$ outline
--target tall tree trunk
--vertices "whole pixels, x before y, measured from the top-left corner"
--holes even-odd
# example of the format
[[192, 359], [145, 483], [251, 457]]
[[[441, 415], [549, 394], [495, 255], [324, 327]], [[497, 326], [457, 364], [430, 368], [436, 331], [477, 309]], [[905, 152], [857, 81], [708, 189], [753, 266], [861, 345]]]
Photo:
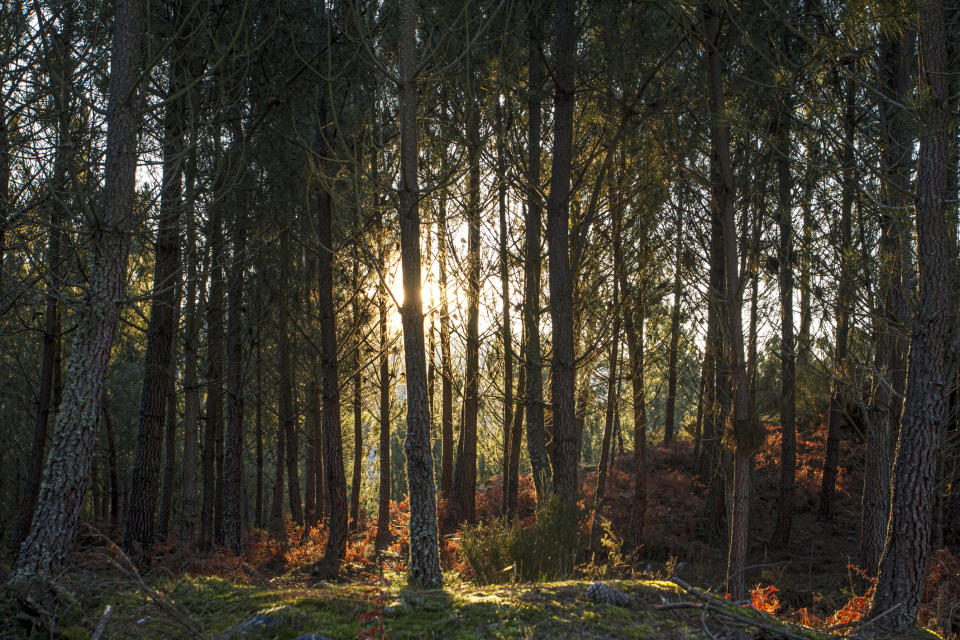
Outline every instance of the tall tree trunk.
[[[174, 487], [174, 480], [176, 461], [176, 443], [177, 405], [175, 384], [171, 383], [167, 396], [164, 440], [165, 444], [164, 467], [161, 489], [161, 499], [157, 527], [158, 538], [165, 543], [168, 539]], [[172, 353], [170, 377], [173, 382], [176, 378], [176, 359]], [[179, 313], [179, 293], [175, 305], [175, 315]], [[176, 351], [175, 344], [171, 350]]]
[[501, 337], [503, 348], [503, 389], [504, 395], [502, 415], [503, 450], [502, 465], [503, 490], [502, 497], [503, 509], [506, 513], [510, 494], [515, 489], [511, 486], [510, 463], [512, 449], [519, 446], [519, 440], [512, 441], [513, 388], [513, 353], [510, 306], [509, 258], [507, 237], [508, 231], [506, 209], [506, 175], [504, 118], [501, 107], [498, 102], [497, 159], [497, 186], [499, 229], [499, 262], [501, 285], [502, 310]]
[[337, 333], [334, 296], [332, 222], [333, 215], [331, 193], [321, 188], [317, 197], [318, 227], [319, 231], [318, 272], [318, 312], [320, 325], [322, 413], [322, 447], [325, 484], [329, 495], [330, 505], [328, 539], [323, 558], [313, 567], [313, 574], [327, 578], [337, 577], [345, 552], [348, 524], [348, 515], [341, 435], [339, 381], [337, 359]]
[[789, 96], [783, 91], [783, 104], [777, 106], [773, 124], [774, 132], [773, 138], [778, 180], [779, 274], [778, 279], [781, 314], [781, 389], [780, 400], [781, 436], [781, 458], [777, 505], [777, 518], [773, 536], [774, 541], [786, 546], [790, 537], [796, 489], [795, 477], [796, 463], [796, 400], [795, 396], [796, 356], [794, 340], [794, 290], [793, 273], [794, 265], [792, 181], [790, 166], [790, 123], [792, 116], [792, 107]]
[[[69, 3], [65, 9], [61, 30], [51, 38], [57, 68], [51, 75], [55, 80], [54, 103], [58, 113], [57, 126], [57, 143], [54, 162], [48, 218], [49, 224], [45, 261], [47, 273], [45, 306], [43, 314], [39, 379], [33, 419], [33, 437], [23, 493], [18, 506], [18, 514], [11, 540], [11, 549], [16, 553], [27, 535], [36, 506], [43, 470], [49, 420], [54, 401], [53, 394], [54, 378], [58, 369], [57, 354], [61, 342], [59, 297], [62, 230], [65, 219], [69, 214], [60, 203], [68, 203], [67, 173], [72, 161], [73, 145], [70, 125], [73, 114], [70, 80], [73, 76], [74, 63], [70, 51], [73, 35], [73, 8]], [[9, 153], [5, 121], [0, 114], [0, 192], [0, 279], [3, 271], [3, 256], [5, 249], [3, 235], [7, 220], [5, 211], [8, 205]], [[0, 307], [5, 304], [0, 288]]]
[[[242, 518], [243, 460], [243, 354], [242, 347], [243, 295], [246, 246], [246, 212], [247, 200], [245, 179], [241, 178], [240, 195], [234, 203], [236, 211], [232, 232], [232, 255], [228, 283], [228, 311], [227, 330], [226, 415], [227, 421], [224, 448], [224, 496], [223, 521], [224, 543], [234, 553], [239, 555], [242, 551], [241, 531], [243, 526]], [[244, 140], [244, 135], [237, 123], [234, 133], [235, 140]], [[243, 172], [243, 168], [237, 163], [236, 172]]]
[[[376, 546], [377, 550], [383, 550], [391, 541], [390, 522], [391, 470], [390, 361], [388, 334], [388, 292], [386, 282], [381, 278], [378, 289], [379, 361], [379, 425], [380, 429], [379, 446], [379, 483]], [[387, 242], [385, 237], [386, 231], [383, 224], [383, 213], [378, 213], [377, 222], [379, 241], [379, 258], [382, 270], [387, 269]], [[448, 368], [449, 346], [449, 333], [445, 349], [441, 337], [443, 366], [442, 382], [445, 404], [449, 387]], [[441, 311], [441, 327], [446, 319], [446, 313]], [[445, 271], [441, 261], [441, 275]], [[441, 277], [441, 287], [445, 279]]]
[[[172, 384], [171, 369], [173, 337], [176, 331], [175, 304], [180, 283], [180, 214], [182, 206], [182, 186], [184, 147], [183, 106], [182, 92], [186, 70], [181, 53], [185, 47], [181, 38], [172, 45], [168, 96], [164, 118], [163, 159], [160, 211], [156, 243], [154, 275], [140, 405], [136, 447], [133, 462], [128, 511], [125, 515], [122, 548], [142, 566], [148, 566], [154, 535], [160, 467], [162, 459], [163, 426], [168, 396]], [[174, 23], [180, 23], [178, 9]]]
[[678, 362], [679, 342], [681, 326], [682, 262], [683, 239], [682, 228], [679, 218], [677, 222], [675, 242], [675, 258], [673, 290], [673, 299], [670, 318], [670, 338], [668, 358], [668, 391], [665, 411], [663, 444], [668, 447], [673, 442], [675, 430], [675, 420], [678, 374]]
[[737, 601], [744, 597], [746, 588], [744, 577], [748, 533], [750, 475], [753, 451], [759, 444], [760, 436], [758, 426], [751, 413], [751, 404], [745, 369], [738, 256], [738, 237], [734, 211], [735, 191], [730, 156], [730, 126], [726, 111], [723, 84], [723, 63], [719, 47], [725, 8], [720, 0], [708, 0], [705, 13], [705, 27], [710, 114], [712, 209], [719, 213], [722, 229], [726, 292], [725, 308], [732, 401], [731, 425], [734, 443], [734, 479], [726, 585], [728, 591]]
[[452, 497], [454, 448], [453, 429], [453, 392], [450, 317], [448, 301], [446, 207], [446, 190], [440, 190], [437, 227], [439, 274], [439, 284], [441, 292], [440, 311], [441, 375], [441, 491], [448, 500]]
[[[844, 91], [844, 113], [843, 128], [841, 214], [837, 253], [841, 266], [837, 305], [833, 379], [831, 383], [831, 396], [828, 410], [827, 443], [818, 514], [822, 520], [832, 519], [839, 454], [839, 436], [846, 424], [846, 412], [844, 386], [848, 378], [847, 356], [849, 327], [849, 315], [853, 310], [852, 280], [856, 268], [848, 254], [850, 246], [852, 208], [856, 190], [856, 165], [854, 146], [856, 121], [855, 82], [848, 78]], [[886, 459], [886, 439], [872, 428], [880, 423], [869, 424], [867, 435], [868, 447], [876, 445], [881, 447], [880, 458], [867, 459], [864, 479], [867, 483], [879, 478], [870, 464]], [[869, 488], [865, 485], [863, 499], [871, 502], [878, 501], [876, 508], [886, 515], [889, 486]], [[872, 523], [879, 529], [868, 537], [875, 540], [876, 554], [863, 568], [871, 573], [875, 573], [882, 543], [884, 523]], [[864, 519], [861, 519], [861, 537], [864, 532]]]
[[[647, 501], [646, 432], [645, 379], [644, 350], [644, 314], [643, 293], [630, 288], [624, 269], [620, 268], [619, 276], [624, 297], [623, 310], [625, 335], [627, 339], [628, 352], [631, 368], [630, 374], [632, 391], [631, 403], [634, 425], [634, 462], [635, 472], [633, 504], [631, 508], [631, 538], [628, 544], [634, 549], [639, 549], [642, 543]], [[614, 239], [615, 252], [621, 252], [619, 236]]]
[[120, 511], [120, 492], [117, 458], [117, 454], [113, 432], [112, 423], [105, 399], [104, 400], [102, 410], [102, 417], [106, 432], [108, 459], [108, 468], [110, 487], [110, 521], [111, 525], [115, 526], [119, 523]]
[[[199, 290], [206, 288], [206, 275], [201, 279], [200, 274], [194, 206], [196, 190], [197, 155], [193, 133], [185, 171], [185, 182], [187, 193], [185, 200], [186, 238], [186, 281], [184, 307], [185, 322], [183, 342], [184, 364], [183, 392], [184, 398], [184, 438], [182, 472], [182, 497], [180, 527], [180, 543], [191, 541], [197, 536], [198, 516], [197, 469], [197, 449], [200, 412], [200, 386], [198, 375], [200, 320], [202, 312], [197, 298]], [[196, 101], [190, 101], [191, 120], [194, 118]]]
[[948, 227], [946, 215], [949, 183], [949, 137], [954, 131], [951, 121], [946, 44], [946, 18], [943, 0], [926, 0], [922, 17], [922, 95], [915, 209], [920, 300], [912, 326], [906, 399], [893, 471], [891, 512], [876, 588], [869, 615], [881, 629], [906, 630], [916, 624], [930, 539], [931, 507], [938, 446], [948, 401], [948, 350], [955, 327], [955, 313], [952, 307], [951, 276], [955, 273], [956, 255], [951, 253], [955, 230]]
[[511, 437], [510, 457], [508, 463], [508, 473], [510, 490], [506, 498], [506, 511], [508, 520], [512, 521], [516, 518], [519, 486], [519, 474], [520, 446], [522, 439], [522, 431], [525, 403], [523, 397], [525, 387], [526, 369], [525, 364], [521, 361], [518, 368], [517, 395], [516, 409], [512, 417], [513, 419]]
[[[359, 306], [359, 296], [355, 296], [352, 303], [353, 311], [353, 330], [358, 337], [355, 346], [355, 352], [353, 378], [353, 398], [352, 402], [353, 416], [354, 447], [352, 480], [351, 484], [350, 515], [351, 529], [355, 531], [359, 530], [359, 507], [361, 483], [361, 468], [363, 453], [362, 420], [362, 378], [360, 350], [361, 346], [360, 334], [361, 330], [361, 312]], [[359, 290], [359, 258], [354, 244], [353, 264], [353, 283], [355, 291]]]
[[[468, 145], [467, 264], [467, 318], [466, 325], [463, 418], [458, 446], [458, 455], [454, 471], [452, 523], [474, 522], [476, 516], [475, 511], [477, 462], [477, 427], [479, 404], [479, 320], [480, 274], [480, 117], [478, 99], [471, 91], [467, 128], [470, 141]], [[476, 82], [472, 77], [468, 81], [472, 87]]]
[[[284, 426], [278, 417], [275, 455], [274, 480], [269, 521], [271, 532], [274, 537], [285, 537], [284, 508], [283, 503], [284, 499], [285, 471], [286, 431]], [[317, 514], [318, 519], [321, 514]]]
[[[910, 249], [904, 239], [910, 184], [910, 168], [913, 145], [913, 126], [904, 107], [913, 84], [915, 32], [908, 29], [900, 33], [883, 37], [880, 43], [881, 58], [880, 77], [882, 95], [890, 97], [878, 103], [881, 146], [882, 201], [880, 242], [877, 249], [880, 268], [878, 287], [882, 308], [877, 321], [876, 368], [877, 372], [867, 418], [867, 444], [865, 464], [863, 507], [861, 522], [861, 559], [865, 570], [872, 572], [878, 568], [889, 514], [892, 449], [899, 429], [905, 385], [907, 345], [904, 337], [906, 333], [907, 305], [904, 289], [909, 278], [904, 279], [904, 253]], [[836, 453], [828, 449], [824, 473], [834, 475]], [[830, 515], [830, 509], [820, 508], [825, 515]]]
[[[284, 432], [286, 475], [291, 519], [298, 524], [303, 524], [303, 515], [298, 470], [299, 447], [297, 438], [293, 405], [293, 383], [291, 377], [290, 308], [279, 310], [280, 316], [277, 339], [278, 363], [278, 418], [280, 426]], [[281, 236], [280, 267], [280, 291], [287, 291], [290, 283], [289, 268], [289, 250], [287, 234]]]
[[418, 184], [416, 41], [417, 12], [415, 0], [402, 0], [400, 20], [400, 59], [401, 81], [399, 86], [401, 179], [399, 210], [402, 273], [404, 298], [401, 309], [407, 388], [407, 435], [405, 446], [407, 465], [410, 511], [409, 530], [410, 540], [409, 583], [416, 587], [438, 587], [443, 583], [439, 562], [435, 488], [430, 438], [429, 402], [427, 397], [421, 283], [419, 195]]
[[220, 206], [214, 205], [208, 215], [207, 241], [210, 247], [209, 278], [209, 288], [206, 311], [207, 337], [207, 385], [203, 449], [201, 454], [202, 480], [201, 522], [201, 535], [204, 545], [209, 546], [215, 542], [215, 509], [217, 489], [217, 441], [223, 427], [223, 296], [224, 291], [223, 272], [223, 233]]
[[526, 373], [525, 402], [528, 452], [535, 489], [539, 500], [544, 499], [552, 484], [552, 474], [547, 454], [544, 415], [541, 344], [540, 339], [542, 193], [540, 169], [541, 165], [542, 88], [544, 81], [544, 72], [540, 49], [542, 40], [538, 17], [538, 3], [531, 0], [528, 47], [528, 77], [527, 188], [524, 227], [524, 256], [525, 281], [523, 311], [525, 347], [524, 356]]
[[708, 287], [706, 336], [701, 378], [702, 390], [700, 417], [702, 433], [698, 464], [698, 474], [707, 487], [705, 508], [701, 526], [704, 537], [709, 540], [717, 540], [722, 534], [726, 520], [726, 504], [722, 465], [723, 443], [723, 415], [721, 391], [725, 376], [720, 367], [723, 344], [721, 325], [723, 317], [722, 307], [726, 292], [723, 244], [723, 232], [719, 211], [711, 207], [710, 265]]
[[137, 0], [116, 0], [107, 115], [107, 145], [102, 215], [93, 222], [91, 279], [84, 303], [78, 314], [74, 346], [68, 363], [62, 401], [57, 414], [55, 435], [47, 461], [30, 530], [22, 546], [12, 573], [14, 579], [40, 575], [54, 577], [63, 566], [73, 541], [88, 479], [104, 380], [123, 299], [131, 228], [135, 222], [134, 211], [136, 157], [136, 137], [140, 119], [137, 106], [138, 59], [143, 3]]
[[[256, 378], [255, 401], [255, 441], [256, 477], [254, 527], [260, 530], [264, 525], [263, 511], [264, 507], [263, 498], [263, 429], [262, 418], [263, 396], [262, 374], [263, 364], [259, 334], [254, 345], [255, 353], [255, 374]], [[258, 303], [263, 302], [258, 299]]]
[[[615, 250], [613, 278], [612, 277], [613, 295], [612, 308], [614, 315], [608, 364], [607, 395], [605, 409], [604, 427], [602, 435], [600, 459], [597, 472], [597, 482], [595, 490], [594, 511], [591, 529], [590, 552], [595, 555], [599, 550], [603, 504], [605, 498], [611, 453], [611, 445], [614, 423], [617, 382], [617, 364], [619, 357], [620, 326], [622, 311], [620, 306], [618, 280], [621, 269], [619, 251]], [[615, 236], [619, 236], [619, 223], [615, 220], [613, 230]]]
[[573, 301], [569, 254], [569, 207], [570, 202], [576, 51], [575, 3], [571, 0], [558, 0], [554, 49], [555, 67], [554, 128], [553, 141], [554, 147], [547, 221], [547, 225], [553, 353], [551, 365], [551, 400], [553, 408], [553, 454], [554, 490], [566, 505], [575, 505], [577, 501], [578, 432], [574, 401], [576, 370], [573, 328]]

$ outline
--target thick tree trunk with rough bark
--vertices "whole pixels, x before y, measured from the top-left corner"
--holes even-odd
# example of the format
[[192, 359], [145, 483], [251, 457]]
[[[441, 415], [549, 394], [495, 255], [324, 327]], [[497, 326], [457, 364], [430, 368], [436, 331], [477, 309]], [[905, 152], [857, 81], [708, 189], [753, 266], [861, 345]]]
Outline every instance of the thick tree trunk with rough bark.
[[86, 489], [107, 366], [123, 299], [131, 229], [135, 220], [134, 208], [136, 157], [136, 137], [140, 119], [137, 107], [138, 56], [140, 43], [143, 3], [137, 0], [117, 0], [115, 4], [114, 32], [107, 112], [107, 144], [102, 214], [93, 221], [91, 279], [83, 307], [79, 310], [74, 345], [67, 367], [62, 400], [57, 415], [55, 435], [47, 461], [30, 530], [22, 546], [12, 573], [15, 579], [38, 575], [54, 577], [63, 566], [72, 545]]
[[400, 143], [401, 177], [399, 208], [401, 263], [404, 297], [401, 309], [407, 388], [407, 436], [405, 444], [410, 508], [409, 532], [410, 550], [408, 581], [413, 587], [439, 587], [442, 583], [438, 550], [438, 533], [436, 511], [436, 496], [430, 438], [429, 401], [427, 397], [421, 283], [419, 193], [418, 180], [416, 44], [417, 13], [415, 0], [402, 0], [400, 22]]
[[943, 0], [926, 0], [922, 13], [923, 95], [917, 169], [916, 214], [917, 248], [920, 299], [911, 330], [909, 369], [905, 404], [893, 472], [891, 511], [876, 590], [868, 616], [880, 629], [905, 630], [916, 624], [930, 539], [932, 498], [939, 441], [947, 414], [949, 360], [956, 315], [952, 305], [951, 277], [955, 272], [956, 256], [952, 252], [954, 231], [948, 229], [946, 200], [956, 195], [946, 193], [949, 182], [949, 137], [952, 133], [946, 47], [946, 11]]
[[[880, 268], [878, 286], [881, 308], [878, 314], [875, 365], [877, 372], [867, 416], [867, 444], [865, 464], [863, 506], [861, 521], [861, 561], [865, 570], [872, 572], [878, 567], [888, 520], [893, 449], [899, 428], [906, 380], [907, 347], [905, 326], [908, 310], [905, 290], [911, 278], [905, 276], [905, 254], [909, 249], [906, 240], [910, 185], [910, 171], [913, 147], [913, 127], [908, 109], [904, 108], [913, 85], [915, 32], [907, 29], [901, 33], [883, 37], [880, 43], [880, 95], [889, 97], [878, 103], [881, 151], [881, 233], [877, 249]], [[836, 453], [829, 449], [825, 472], [834, 476]], [[821, 508], [826, 516], [832, 510]]]

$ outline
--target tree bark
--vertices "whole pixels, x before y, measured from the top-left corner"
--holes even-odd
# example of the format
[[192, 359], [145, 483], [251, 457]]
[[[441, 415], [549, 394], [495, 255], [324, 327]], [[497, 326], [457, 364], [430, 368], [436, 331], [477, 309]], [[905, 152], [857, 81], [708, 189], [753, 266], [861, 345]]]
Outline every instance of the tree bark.
[[723, 82], [723, 63], [719, 47], [725, 10], [721, 0], [709, 0], [704, 6], [710, 117], [712, 209], [719, 213], [722, 229], [726, 292], [725, 300], [730, 378], [733, 393], [731, 423], [734, 445], [734, 470], [732, 519], [729, 529], [729, 548], [726, 583], [727, 591], [737, 600], [743, 599], [746, 589], [744, 574], [748, 531], [750, 475], [753, 452], [760, 442], [759, 427], [751, 414], [751, 405], [745, 369], [738, 256], [738, 237], [734, 211], [735, 191], [730, 156], [730, 127], [725, 104]]
[[74, 346], [68, 363], [62, 401], [57, 414], [55, 437], [48, 457], [30, 530], [22, 546], [12, 573], [13, 580], [38, 575], [54, 577], [63, 566], [74, 538], [87, 484], [97, 421], [100, 412], [103, 384], [123, 299], [131, 229], [135, 221], [134, 208], [137, 133], [140, 117], [137, 107], [138, 58], [143, 4], [137, 0], [116, 0], [107, 113], [107, 146], [102, 214], [93, 221], [91, 280], [85, 301], [79, 312]]
[[410, 554], [408, 581], [413, 587], [439, 587], [442, 583], [439, 561], [435, 487], [430, 439], [429, 402], [427, 398], [421, 287], [419, 192], [418, 183], [416, 43], [417, 10], [415, 0], [402, 0], [400, 22], [400, 58], [401, 80], [399, 84], [401, 180], [399, 211], [402, 275], [404, 294], [401, 312], [406, 370], [407, 400], [407, 436], [405, 444], [408, 480], [410, 512], [409, 528]]
[[574, 401], [576, 369], [573, 328], [573, 303], [569, 253], [569, 206], [570, 202], [576, 51], [575, 2], [571, 0], [558, 0], [554, 49], [555, 71], [553, 155], [550, 192], [547, 210], [547, 225], [553, 354], [551, 365], [551, 399], [553, 410], [553, 474], [554, 490], [566, 505], [575, 505], [577, 501], [578, 471], [578, 432]]
[[[125, 518], [122, 547], [142, 567], [149, 566], [155, 530], [158, 486], [162, 458], [163, 428], [168, 396], [173, 383], [172, 372], [173, 338], [177, 329], [175, 305], [181, 280], [180, 261], [180, 225], [184, 148], [183, 90], [186, 70], [181, 53], [186, 47], [181, 37], [172, 45], [168, 95], [164, 117], [163, 158], [160, 211], [155, 249], [155, 264], [139, 414], [136, 444], [127, 512]], [[179, 8], [173, 22], [179, 23]]]
[[497, 160], [497, 186], [499, 229], [499, 262], [501, 285], [502, 315], [501, 326], [501, 339], [503, 347], [503, 424], [502, 428], [503, 438], [502, 474], [503, 482], [502, 505], [506, 513], [510, 494], [516, 489], [511, 486], [510, 464], [512, 449], [519, 446], [519, 440], [512, 440], [512, 415], [514, 410], [513, 387], [513, 353], [510, 306], [509, 258], [507, 237], [508, 231], [506, 209], [506, 198], [507, 186], [506, 181], [504, 116], [501, 107], [498, 103]]
[[453, 436], [453, 391], [450, 318], [448, 299], [447, 262], [446, 199], [446, 190], [440, 190], [437, 227], [439, 272], [439, 284], [441, 292], [440, 311], [441, 377], [441, 491], [447, 499], [451, 498], [453, 479], [454, 443]]
[[[480, 121], [479, 106], [471, 88], [469, 113], [467, 126], [469, 138], [468, 148], [467, 259], [467, 295], [463, 416], [454, 472], [453, 496], [451, 524], [475, 521], [476, 480], [477, 468], [477, 428], [479, 404], [479, 313], [480, 291]], [[471, 77], [468, 81], [472, 86], [476, 81]]]
[[[239, 555], [242, 551], [242, 517], [243, 421], [243, 350], [242, 346], [243, 296], [246, 243], [246, 228], [247, 184], [242, 177], [238, 190], [240, 194], [234, 203], [236, 211], [232, 232], [232, 255], [228, 283], [228, 311], [227, 330], [226, 415], [227, 421], [224, 448], [224, 495], [223, 522], [224, 544], [235, 554]], [[244, 140], [244, 135], [237, 123], [234, 133], [235, 141]], [[235, 167], [239, 173], [245, 171], [238, 163]]]
[[[867, 418], [867, 444], [865, 464], [863, 507], [861, 518], [861, 561], [865, 570], [872, 572], [877, 569], [882, 551], [889, 513], [892, 450], [900, 423], [905, 382], [907, 350], [905, 324], [908, 312], [904, 289], [909, 278], [904, 279], [904, 253], [909, 247], [902, 239], [909, 200], [911, 159], [913, 147], [913, 127], [904, 108], [913, 85], [915, 31], [908, 29], [900, 34], [883, 37], [880, 43], [881, 57], [880, 77], [882, 95], [889, 96], [878, 104], [881, 146], [882, 203], [880, 241], [877, 249], [880, 268], [878, 287], [882, 307], [878, 315], [875, 365], [877, 372]], [[834, 464], [831, 459], [825, 466], [825, 475]]]
[[779, 274], [778, 278], [781, 316], [781, 388], [780, 399], [781, 437], [781, 458], [777, 505], [777, 519], [772, 540], [785, 546], [790, 540], [796, 488], [796, 400], [795, 396], [796, 362], [794, 327], [794, 284], [793, 273], [794, 265], [792, 181], [790, 166], [790, 144], [792, 107], [789, 96], [782, 90], [782, 103], [775, 108], [773, 144], [778, 175]]
[[537, 3], [531, 0], [528, 52], [528, 132], [527, 187], [524, 226], [525, 282], [523, 312], [525, 347], [524, 355], [526, 375], [525, 400], [528, 455], [538, 500], [544, 500], [552, 484], [550, 463], [547, 455], [544, 416], [541, 343], [540, 336], [542, 195], [540, 170], [541, 164], [542, 89], [544, 80], [544, 72], [540, 49], [542, 38], [539, 25]]
[[[40, 373], [33, 419], [33, 437], [23, 493], [20, 498], [18, 513], [11, 540], [11, 550], [16, 553], [27, 535], [35, 509], [43, 471], [49, 420], [54, 401], [53, 392], [55, 372], [58, 368], [57, 354], [61, 340], [59, 298], [62, 228], [69, 213], [63, 204], [69, 200], [66, 185], [68, 168], [72, 164], [73, 144], [70, 123], [73, 112], [69, 79], [73, 77], [74, 62], [69, 52], [73, 37], [73, 5], [67, 4], [61, 30], [51, 38], [56, 68], [51, 75], [54, 80], [54, 103], [58, 113], [57, 126], [57, 139], [48, 216], [49, 224], [45, 261], [47, 271], [45, 305], [43, 316], [40, 363]], [[9, 175], [9, 151], [5, 120], [0, 112], [0, 192], [0, 270], [0, 279], [3, 271], [4, 241], [3, 236], [7, 219]], [[0, 288], [0, 307], [5, 303]]]
[[329, 527], [328, 539], [323, 558], [313, 567], [313, 574], [329, 579], [337, 576], [345, 553], [348, 524], [348, 515], [341, 435], [339, 381], [337, 358], [337, 332], [334, 300], [332, 222], [333, 215], [331, 194], [321, 187], [317, 200], [319, 238], [318, 265], [318, 312], [320, 324], [322, 413], [322, 443], [324, 478], [330, 500]]
[[891, 513], [875, 591], [869, 616], [881, 630], [907, 630], [916, 624], [930, 539], [931, 507], [939, 440], [946, 416], [949, 391], [948, 373], [951, 369], [948, 350], [955, 327], [955, 313], [952, 307], [951, 277], [954, 273], [956, 257], [952, 253], [952, 230], [948, 229], [946, 201], [956, 196], [947, 192], [949, 181], [949, 137], [952, 131], [946, 48], [946, 11], [942, 0], [927, 0], [923, 8], [921, 47], [923, 56], [921, 118], [917, 171], [916, 212], [917, 248], [920, 298], [911, 330], [909, 366], [906, 398], [893, 472]]
[[[390, 356], [387, 330], [388, 324], [387, 308], [389, 295], [385, 281], [381, 278], [378, 289], [379, 359], [379, 424], [380, 428], [379, 447], [379, 482], [377, 532], [375, 545], [378, 551], [382, 551], [391, 541], [390, 522], [391, 468], [391, 444], [390, 431], [391, 427], [390, 404]], [[379, 258], [381, 262], [381, 269], [385, 270], [387, 266], [386, 233], [383, 223], [382, 213], [378, 213], [377, 224], [379, 235]], [[449, 350], [449, 334], [447, 333], [447, 348], [442, 347], [444, 400], [445, 404], [449, 389], [448, 366]], [[442, 327], [446, 316], [442, 310], [441, 315]], [[445, 271], [441, 261], [441, 275]], [[443, 277], [440, 286], [444, 286]]]
[[663, 442], [664, 446], [670, 446], [674, 440], [676, 403], [677, 395], [679, 342], [681, 327], [681, 312], [682, 274], [681, 270], [683, 243], [682, 227], [678, 219], [676, 228], [675, 247], [675, 266], [673, 286], [673, 299], [670, 318], [670, 338], [668, 358], [668, 390], [664, 422], [664, 433]]

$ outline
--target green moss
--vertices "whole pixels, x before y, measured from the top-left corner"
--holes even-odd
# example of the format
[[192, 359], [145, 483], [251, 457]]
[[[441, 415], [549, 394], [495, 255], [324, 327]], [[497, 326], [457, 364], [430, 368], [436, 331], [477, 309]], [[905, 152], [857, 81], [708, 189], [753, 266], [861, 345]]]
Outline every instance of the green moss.
[[[640, 605], [628, 608], [590, 602], [583, 599], [588, 583], [580, 581], [478, 587], [451, 581], [444, 590], [411, 590], [396, 582], [379, 593], [386, 608], [383, 621], [389, 637], [397, 640], [420, 638], [450, 638], [466, 640], [511, 638], [594, 637], [644, 640], [649, 639], [688, 640], [705, 638], [697, 610], [684, 609], [656, 611], [644, 605], [678, 597], [676, 584], [658, 581], [620, 581], [613, 584], [632, 595]], [[110, 638], [211, 638], [255, 640], [289, 640], [310, 631], [334, 639], [356, 639], [359, 618], [372, 609], [376, 590], [362, 585], [326, 585], [313, 588], [277, 588], [236, 584], [222, 579], [190, 577], [155, 581], [146, 586], [133, 584], [102, 592], [100, 597], [85, 601], [86, 613], [71, 620], [61, 619], [58, 624], [68, 637], [88, 638], [107, 602], [115, 609], [108, 626]], [[258, 615], [269, 616], [271, 625], [241, 632], [240, 624]]]

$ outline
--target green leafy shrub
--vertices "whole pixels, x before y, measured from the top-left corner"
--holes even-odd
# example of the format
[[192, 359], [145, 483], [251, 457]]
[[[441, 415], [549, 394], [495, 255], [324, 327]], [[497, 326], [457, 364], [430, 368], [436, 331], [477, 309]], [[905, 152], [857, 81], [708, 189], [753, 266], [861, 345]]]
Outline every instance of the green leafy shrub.
[[468, 527], [461, 533], [460, 552], [473, 571], [473, 580], [479, 584], [490, 584], [509, 580], [540, 581], [566, 578], [573, 574], [581, 539], [581, 513], [578, 507], [553, 498], [536, 508], [536, 523], [531, 525], [510, 524], [503, 519]]

